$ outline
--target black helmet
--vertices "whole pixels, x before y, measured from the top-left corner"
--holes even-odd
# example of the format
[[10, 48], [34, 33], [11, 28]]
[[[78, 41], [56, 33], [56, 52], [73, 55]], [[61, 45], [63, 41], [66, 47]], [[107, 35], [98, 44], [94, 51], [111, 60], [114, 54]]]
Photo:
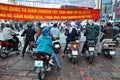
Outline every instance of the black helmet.
[[39, 28], [41, 25], [41, 23], [39, 21], [38, 24]]
[[28, 22], [27, 25], [28, 28], [31, 28], [32, 27], [32, 23], [30, 22]]

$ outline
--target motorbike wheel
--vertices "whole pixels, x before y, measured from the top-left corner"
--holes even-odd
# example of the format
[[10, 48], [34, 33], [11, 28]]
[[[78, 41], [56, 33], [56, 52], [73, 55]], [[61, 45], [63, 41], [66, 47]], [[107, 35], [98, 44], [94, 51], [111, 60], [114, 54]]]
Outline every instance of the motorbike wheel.
[[35, 59], [35, 56], [32, 48], [29, 48], [27, 52], [28, 52], [29, 56], [33, 59]]
[[18, 49], [19, 51], [22, 50], [22, 44], [20, 40], [18, 44]]
[[89, 56], [89, 63], [92, 63], [93, 61], [93, 56]]
[[108, 55], [108, 58], [110, 59], [114, 58], [110, 55]]
[[46, 73], [45, 66], [43, 66], [40, 71], [40, 73], [38, 73], [39, 80], [45, 80], [46, 76]]
[[0, 52], [0, 57], [3, 59], [8, 57], [8, 53], [2, 52]]
[[75, 64], [76, 62], [76, 58], [72, 58], [72, 63]]
[[54, 49], [55, 53], [59, 53], [59, 49]]

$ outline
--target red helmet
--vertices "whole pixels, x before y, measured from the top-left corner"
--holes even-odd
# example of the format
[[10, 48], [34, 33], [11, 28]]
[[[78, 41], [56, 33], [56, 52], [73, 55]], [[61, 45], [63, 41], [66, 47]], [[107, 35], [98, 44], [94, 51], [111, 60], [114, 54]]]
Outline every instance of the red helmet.
[[107, 26], [112, 26], [112, 23], [111, 22], [107, 22], [106, 25]]

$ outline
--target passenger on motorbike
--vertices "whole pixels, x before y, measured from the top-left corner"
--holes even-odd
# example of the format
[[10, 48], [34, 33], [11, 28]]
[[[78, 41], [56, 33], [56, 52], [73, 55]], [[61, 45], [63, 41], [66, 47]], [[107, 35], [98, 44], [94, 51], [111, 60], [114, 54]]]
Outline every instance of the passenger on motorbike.
[[3, 28], [3, 38], [4, 40], [9, 42], [13, 44], [13, 49], [14, 51], [18, 51], [18, 43], [13, 39], [13, 35], [14, 35], [18, 34], [14, 32], [10, 27], [10, 23], [8, 22], [7, 21], [5, 28]]
[[103, 38], [107, 39], [105, 38], [109, 39], [112, 39], [113, 37], [114, 31], [112, 27], [112, 25], [109, 21], [103, 29], [102, 32], [104, 33]]
[[86, 35], [86, 40], [83, 46], [82, 51], [81, 53], [84, 54], [87, 48], [88, 39], [89, 40], [94, 40], [96, 44], [97, 38], [97, 37], [99, 34], [99, 32], [92, 26], [88, 23], [86, 25], [86, 29], [84, 33], [85, 37]]
[[55, 23], [51, 29], [52, 30], [50, 30], [52, 35], [57, 39], [61, 38], [60, 37], [60, 32], [57, 26], [57, 23]]
[[36, 35], [36, 41], [38, 38], [41, 34], [41, 23], [39, 21], [38, 25], [38, 29]]
[[25, 36], [25, 40], [24, 45], [22, 52], [22, 56], [20, 57], [24, 57], [25, 52], [27, 47], [29, 43], [29, 42], [34, 41], [35, 41], [34, 35], [35, 37], [36, 32], [33, 28], [32, 30], [32, 23], [30, 22], [28, 22], [27, 25], [28, 28], [24, 30], [22, 34], [21, 35], [21, 36]]
[[78, 36], [77, 31], [75, 27], [75, 25], [76, 27], [75, 22], [71, 22], [70, 24], [71, 26], [69, 30], [66, 29], [65, 36], [67, 36], [66, 41], [66, 43], [63, 54], [62, 55], [63, 59], [64, 58], [65, 52], [69, 43], [69, 42], [74, 41], [75, 41], [77, 36]]
[[[36, 41], [38, 38], [42, 33], [42, 29], [43, 29], [48, 26], [46, 22], [45, 22], [43, 23], [42, 23], [39, 30], [41, 31], [37, 31], [40, 33], [36, 34]], [[61, 66], [57, 57], [56, 53], [54, 53], [53, 60], [55, 61], [57, 68], [57, 69], [61, 69]], [[55, 41], [57, 39], [50, 33], [51, 38], [52, 36], [52, 41]]]

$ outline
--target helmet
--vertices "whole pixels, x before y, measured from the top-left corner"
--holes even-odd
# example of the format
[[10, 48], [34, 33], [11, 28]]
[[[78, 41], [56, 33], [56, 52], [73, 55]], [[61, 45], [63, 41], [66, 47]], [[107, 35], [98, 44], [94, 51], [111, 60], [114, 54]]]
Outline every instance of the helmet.
[[32, 23], [30, 22], [28, 22], [27, 25], [28, 28], [31, 28], [32, 27]]
[[53, 27], [57, 27], [57, 23], [56, 22], [53, 26]]
[[5, 25], [7, 26], [5, 27], [9, 27], [10, 26], [10, 22], [8, 20]]
[[111, 22], [107, 22], [106, 25], [107, 26], [112, 26]]
[[41, 28], [47, 27], [48, 26], [47, 23], [42, 23], [40, 27]]
[[50, 29], [47, 27], [46, 27], [42, 29], [42, 33], [44, 36], [48, 36], [50, 33]]
[[38, 24], [39, 28], [41, 25], [40, 21]]
[[71, 27], [75, 27], [76, 23], [75, 25], [75, 22], [72, 22], [70, 23]]

